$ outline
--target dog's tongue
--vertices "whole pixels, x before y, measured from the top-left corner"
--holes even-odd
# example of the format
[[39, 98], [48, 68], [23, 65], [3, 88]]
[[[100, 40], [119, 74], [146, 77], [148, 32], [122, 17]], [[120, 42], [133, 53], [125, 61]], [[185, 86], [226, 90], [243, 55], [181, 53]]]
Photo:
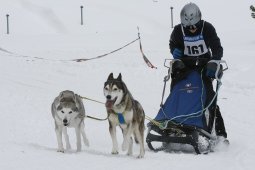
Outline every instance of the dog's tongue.
[[112, 108], [114, 104], [114, 100], [107, 100], [105, 104], [106, 107], [110, 109]]

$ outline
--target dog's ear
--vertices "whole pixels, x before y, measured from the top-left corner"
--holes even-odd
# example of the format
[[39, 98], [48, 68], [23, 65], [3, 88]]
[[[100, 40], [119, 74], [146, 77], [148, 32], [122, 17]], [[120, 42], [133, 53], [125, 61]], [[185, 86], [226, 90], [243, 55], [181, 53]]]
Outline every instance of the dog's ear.
[[117, 78], [118, 81], [122, 81], [122, 76], [120, 72]]
[[63, 92], [64, 91], [60, 92], [59, 97], [62, 98], [63, 98]]
[[63, 110], [61, 109], [64, 108], [60, 105], [57, 107], [57, 111]]
[[76, 95], [73, 91], [72, 93], [72, 97], [74, 102], [78, 101], [76, 99]]
[[107, 80], [111, 80], [115, 78], [113, 78], [113, 73], [110, 73]]
[[78, 112], [79, 111], [77, 106], [76, 106], [71, 109], [75, 112]]
[[126, 94], [128, 90], [127, 89], [126, 85], [123, 81], [122, 84], [123, 88], [121, 89], [123, 89], [123, 93]]
[[80, 97], [78, 96], [80, 95], [74, 94], [75, 99], [75, 103], [74, 101], [76, 107], [75, 107], [74, 111], [78, 112], [79, 107], [80, 103], [80, 100], [82, 102]]

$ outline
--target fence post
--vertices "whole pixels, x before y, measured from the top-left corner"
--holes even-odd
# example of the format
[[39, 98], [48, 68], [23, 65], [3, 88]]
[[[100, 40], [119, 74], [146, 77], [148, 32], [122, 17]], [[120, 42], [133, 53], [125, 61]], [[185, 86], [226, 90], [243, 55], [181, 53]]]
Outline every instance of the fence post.
[[6, 15], [7, 25], [7, 34], [9, 34], [9, 14]]
[[81, 25], [83, 25], [83, 6], [80, 6], [81, 10]]
[[173, 7], [170, 7], [171, 11], [171, 28], [173, 28]]

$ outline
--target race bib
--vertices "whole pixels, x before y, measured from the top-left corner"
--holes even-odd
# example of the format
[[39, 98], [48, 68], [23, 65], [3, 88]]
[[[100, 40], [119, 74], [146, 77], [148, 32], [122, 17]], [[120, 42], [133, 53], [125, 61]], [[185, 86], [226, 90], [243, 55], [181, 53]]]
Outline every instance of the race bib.
[[190, 36], [186, 36], [182, 37], [184, 38], [184, 47], [185, 45], [184, 51], [184, 55], [191, 56], [199, 56], [207, 53], [208, 51], [208, 49], [206, 45], [202, 34], [201, 35], [189, 37]]

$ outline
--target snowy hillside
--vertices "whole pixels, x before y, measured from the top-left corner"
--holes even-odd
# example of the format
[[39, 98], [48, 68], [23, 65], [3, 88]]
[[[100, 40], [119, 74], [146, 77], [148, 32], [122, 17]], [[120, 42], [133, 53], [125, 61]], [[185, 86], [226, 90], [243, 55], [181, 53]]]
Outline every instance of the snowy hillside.
[[[82, 152], [76, 153], [75, 135], [73, 129], [69, 129], [71, 143], [73, 150], [64, 154], [56, 152], [57, 144], [53, 121], [50, 110], [51, 104], [60, 91], [69, 89], [83, 96], [104, 102], [103, 85], [111, 71], [116, 76], [121, 72], [124, 80], [132, 94], [142, 105], [147, 116], [154, 118], [159, 108], [163, 85], [163, 79], [168, 70], [163, 65], [165, 58], [172, 58], [169, 52], [168, 41], [172, 30], [171, 25], [170, 7], [174, 6], [174, 24], [178, 24], [180, 9], [189, 1], [167, 0], [71, 0], [0, 0], [0, 92], [1, 96], [0, 111], [1, 128], [0, 151], [0, 169], [11, 170], [56, 170], [105, 169], [109, 170], [120, 169], [143, 169], [147, 170], [164, 169], [222, 169], [227, 170], [254, 169], [255, 149], [254, 121], [255, 81], [253, 74], [255, 70], [254, 48], [255, 44], [254, 30], [255, 26], [255, 21], [250, 15], [249, 6], [255, 2], [250, 0], [240, 1], [225, 1], [217, 0], [211, 1], [193, 0], [201, 9], [203, 19], [207, 20], [215, 26], [224, 48], [224, 55], [223, 59], [227, 61], [229, 69], [223, 76], [223, 84], [218, 98], [231, 145], [227, 148], [217, 148], [216, 152], [205, 155], [197, 155], [188, 153], [178, 153], [152, 152], [145, 146], [146, 151], [144, 159], [136, 159], [139, 149], [138, 145], [134, 145], [134, 156], [128, 157], [123, 151], [118, 155], [111, 155], [111, 140], [108, 130], [108, 122], [85, 119], [85, 129], [90, 143], [90, 147], [83, 146]], [[81, 58], [92, 58], [115, 50], [136, 39], [137, 35], [137, 26], [139, 26], [144, 52], [150, 60], [159, 69], [150, 69], [144, 62], [141, 55], [138, 41], [117, 52], [98, 59], [81, 62], [75, 62], [70, 60]], [[104, 105], [85, 100], [85, 108], [88, 115], [105, 118], [106, 112]], [[80, 5], [84, 5], [84, 25], [80, 24]], [[9, 13], [10, 34], [6, 35], [6, 17]], [[122, 140], [121, 131], [118, 129], [118, 141], [120, 147]], [[231, 6], [231, 10], [225, 8]]]

